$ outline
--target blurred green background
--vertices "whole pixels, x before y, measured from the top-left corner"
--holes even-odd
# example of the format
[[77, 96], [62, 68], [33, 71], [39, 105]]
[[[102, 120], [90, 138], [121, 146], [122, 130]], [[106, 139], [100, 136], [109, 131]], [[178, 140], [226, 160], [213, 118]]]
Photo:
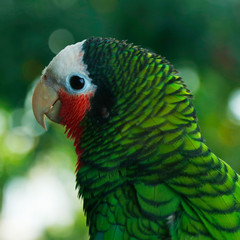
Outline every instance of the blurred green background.
[[64, 131], [62, 127], [52, 123], [46, 133], [38, 126], [32, 114], [31, 105], [32, 90], [43, 69], [60, 49], [68, 45], [92, 36], [113, 37], [127, 40], [165, 56], [178, 70], [195, 97], [194, 101], [197, 111], [201, 129], [209, 147], [220, 157], [230, 164], [236, 171], [240, 172], [240, 30], [240, 0], [203, 0], [199, 1], [185, 0], [46, 0], [39, 1], [28, 0], [0, 0], [0, 51], [1, 55], [0, 72], [0, 230], [0, 240], [64, 240], [87, 239], [87, 231], [81, 200], [77, 199], [74, 174], [76, 159], [72, 143], [63, 136]]

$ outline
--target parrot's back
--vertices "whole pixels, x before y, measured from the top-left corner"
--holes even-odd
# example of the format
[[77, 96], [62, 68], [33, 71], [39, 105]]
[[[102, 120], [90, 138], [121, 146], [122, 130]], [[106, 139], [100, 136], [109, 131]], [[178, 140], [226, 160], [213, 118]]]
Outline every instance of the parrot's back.
[[[90, 54], [99, 55], [108, 53], [112, 58], [103, 60], [108, 62], [104, 71], [104, 76], [117, 74], [119, 79], [114, 78], [111, 90], [115, 96], [116, 101], [111, 109], [111, 119], [107, 122], [102, 122], [103, 138], [91, 136], [90, 132], [97, 133], [94, 122], [88, 120], [86, 139], [92, 139], [81, 146], [85, 148], [91, 144], [92, 152], [87, 156], [95, 164], [97, 169], [108, 169], [104, 183], [105, 191], [109, 186], [109, 193], [105, 192], [107, 200], [99, 209], [99, 218], [93, 213], [96, 224], [89, 223], [90, 227], [94, 225], [100, 226], [93, 231], [98, 232], [99, 239], [171, 239], [175, 240], [184, 239], [240, 239], [239, 186], [238, 175], [225, 163], [216, 157], [205, 144], [201, 135], [197, 122], [195, 110], [191, 101], [191, 95], [182, 81], [173, 68], [165, 59], [160, 56], [124, 43], [119, 43], [123, 49], [110, 41], [104, 45], [105, 52], [100, 47], [92, 53], [90, 49], [86, 49], [86, 61], [93, 59]], [[95, 66], [101, 66], [100, 57], [88, 63], [89, 69], [95, 79], [102, 77]], [[78, 174], [78, 180], [82, 179], [87, 173], [81, 170]], [[112, 238], [104, 237], [111, 233]], [[101, 223], [106, 226], [101, 228]], [[101, 174], [103, 180], [105, 174]]]

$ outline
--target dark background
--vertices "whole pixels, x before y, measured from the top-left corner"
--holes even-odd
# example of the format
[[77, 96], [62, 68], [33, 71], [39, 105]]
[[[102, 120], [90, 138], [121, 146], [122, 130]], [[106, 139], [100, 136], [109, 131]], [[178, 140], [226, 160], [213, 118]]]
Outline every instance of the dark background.
[[72, 144], [63, 134], [64, 130], [55, 124], [48, 127], [48, 132], [44, 133], [37, 124], [32, 114], [31, 105], [32, 90], [43, 69], [60, 49], [68, 45], [92, 36], [113, 37], [127, 40], [165, 56], [175, 67], [195, 96], [194, 101], [201, 129], [209, 147], [221, 158], [231, 165], [236, 171], [240, 172], [240, 57], [240, 2], [236, 0], [217, 0], [195, 1], [189, 0], [81, 0], [44, 0], [40, 1], [26, 0], [1, 0], [0, 5], [0, 170], [0, 239], [24, 239], [28, 240], [66, 239], [70, 240], [87, 238], [85, 224], [80, 202], [76, 197], [74, 173], [76, 158]]

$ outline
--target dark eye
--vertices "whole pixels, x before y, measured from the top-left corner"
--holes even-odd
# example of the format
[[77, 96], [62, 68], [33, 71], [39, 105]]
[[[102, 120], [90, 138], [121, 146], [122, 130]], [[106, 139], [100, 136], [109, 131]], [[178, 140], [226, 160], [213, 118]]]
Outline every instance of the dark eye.
[[85, 84], [85, 79], [77, 75], [74, 75], [70, 77], [69, 81], [70, 85], [73, 90], [80, 90], [84, 88]]
[[91, 87], [91, 83], [88, 78], [88, 77], [80, 73], [72, 73], [68, 75], [67, 74], [65, 86], [67, 89], [69, 93], [74, 94], [79, 94], [83, 93], [88, 92], [88, 91]]

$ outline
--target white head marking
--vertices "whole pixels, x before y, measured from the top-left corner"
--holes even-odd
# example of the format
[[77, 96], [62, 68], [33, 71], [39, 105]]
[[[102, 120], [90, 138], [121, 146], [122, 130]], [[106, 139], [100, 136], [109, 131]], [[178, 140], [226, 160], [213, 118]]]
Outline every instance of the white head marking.
[[43, 75], [46, 74], [48, 79], [49, 78], [53, 80], [54, 80], [58, 83], [65, 81], [66, 78], [69, 74], [78, 72], [83, 74], [84, 75], [89, 79], [89, 72], [87, 71], [87, 67], [85, 63], [84, 65], [83, 58], [84, 53], [83, 46], [83, 45], [86, 40], [82, 41], [77, 43], [66, 47], [57, 54], [43, 71]]

